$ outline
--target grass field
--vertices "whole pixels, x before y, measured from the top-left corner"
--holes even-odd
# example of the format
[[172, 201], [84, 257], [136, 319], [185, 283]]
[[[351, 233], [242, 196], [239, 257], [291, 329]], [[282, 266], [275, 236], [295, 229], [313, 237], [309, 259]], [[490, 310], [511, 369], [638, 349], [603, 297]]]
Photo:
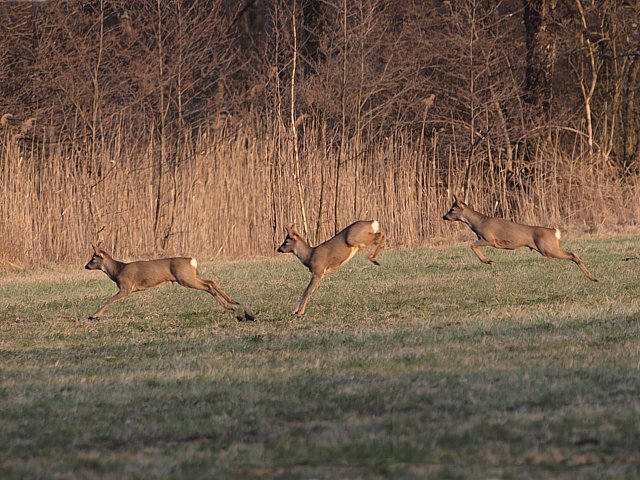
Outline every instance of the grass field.
[[308, 273], [291, 254], [273, 259], [204, 263], [203, 277], [216, 279], [229, 294], [260, 312], [258, 321], [239, 323], [206, 294], [171, 285], [136, 294], [110, 308], [102, 319], [91, 322], [84, 319], [116, 291], [102, 272], [85, 272], [81, 265], [0, 274], [0, 478], [195, 478], [370, 479], [405, 478], [640, 479], [640, 285], [638, 281], [640, 238], [616, 237], [565, 241], [566, 247], [579, 253], [600, 282], [589, 282], [573, 263], [549, 260], [528, 251], [507, 252], [485, 249], [495, 265], [482, 265], [467, 246], [382, 252], [378, 268], [359, 255], [344, 269], [325, 278], [309, 303], [306, 317], [296, 321], [289, 316], [308, 280]]

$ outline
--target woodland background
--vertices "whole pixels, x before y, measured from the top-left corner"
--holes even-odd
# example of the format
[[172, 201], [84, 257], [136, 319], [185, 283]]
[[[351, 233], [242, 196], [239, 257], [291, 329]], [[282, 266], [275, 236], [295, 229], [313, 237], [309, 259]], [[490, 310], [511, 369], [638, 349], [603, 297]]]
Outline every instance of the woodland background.
[[589, 232], [633, 230], [640, 221], [640, 2], [617, 0], [218, 0], [54, 1], [0, 3], [0, 264], [79, 261], [87, 258], [90, 243], [100, 239], [119, 256], [131, 258], [180, 253], [200, 257], [270, 255], [282, 239], [284, 226], [293, 224], [315, 244], [357, 219], [379, 219], [392, 245], [414, 246], [441, 240], [461, 230], [440, 220], [450, 205], [449, 191], [464, 194], [476, 209], [515, 220]]

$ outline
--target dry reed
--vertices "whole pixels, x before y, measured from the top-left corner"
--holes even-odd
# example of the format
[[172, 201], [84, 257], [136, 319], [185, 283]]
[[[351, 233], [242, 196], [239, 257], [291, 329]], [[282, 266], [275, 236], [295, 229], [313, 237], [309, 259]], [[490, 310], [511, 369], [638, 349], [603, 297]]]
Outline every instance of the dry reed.
[[[294, 176], [293, 151], [286, 132], [277, 125], [260, 126], [256, 123], [203, 131], [185, 141], [173, 160], [160, 159], [160, 147], [153, 142], [130, 147], [124, 132], [114, 132], [109, 143], [98, 144], [87, 157], [61, 140], [46, 138], [36, 147], [8, 131], [1, 139], [0, 164], [0, 262], [16, 264], [83, 261], [91, 243], [100, 240], [119, 257], [130, 259], [175, 254], [187, 254], [204, 258], [272, 255], [287, 225], [301, 225], [300, 204]], [[401, 131], [376, 144], [349, 142], [344, 162], [337, 167], [336, 153], [327, 143], [320, 127], [307, 124], [300, 137], [303, 196], [312, 244], [334, 235], [334, 224], [343, 227], [357, 219], [379, 219], [393, 246], [418, 246], [468, 232], [440, 221], [450, 202], [447, 191], [461, 192], [464, 185], [464, 163], [455, 149], [433, 143], [428, 149]], [[613, 168], [578, 154], [568, 157], [554, 148], [536, 153], [536, 160], [506, 173], [503, 160], [477, 150], [470, 164], [468, 201], [478, 210], [531, 224], [552, 225], [592, 232], [637, 225], [640, 219], [638, 178], [619, 178]], [[340, 180], [336, 199], [336, 168], [340, 168]], [[159, 165], [163, 172], [158, 196]], [[338, 218], [333, 218], [336, 201]]]

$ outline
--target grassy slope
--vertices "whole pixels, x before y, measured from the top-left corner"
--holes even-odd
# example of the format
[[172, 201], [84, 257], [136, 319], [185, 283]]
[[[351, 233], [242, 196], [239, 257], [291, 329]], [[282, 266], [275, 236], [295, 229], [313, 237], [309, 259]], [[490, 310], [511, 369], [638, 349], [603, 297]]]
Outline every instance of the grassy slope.
[[624, 261], [639, 250], [640, 238], [610, 238], [567, 242], [601, 281], [590, 283], [572, 263], [547, 260], [534, 253], [486, 250], [495, 263], [491, 268], [480, 263], [467, 247], [383, 252], [378, 269], [358, 255], [345, 269], [326, 278], [313, 296], [303, 321], [288, 317], [309, 276], [293, 257], [205, 265], [204, 276], [215, 277], [228, 292], [260, 312], [258, 323], [238, 323], [206, 294], [169, 286], [134, 295], [107, 310], [107, 318], [92, 323], [83, 319], [116, 290], [104, 274], [74, 269], [0, 275], [0, 478], [161, 478], [165, 477], [270, 478], [640, 478], [640, 348], [638, 260]]

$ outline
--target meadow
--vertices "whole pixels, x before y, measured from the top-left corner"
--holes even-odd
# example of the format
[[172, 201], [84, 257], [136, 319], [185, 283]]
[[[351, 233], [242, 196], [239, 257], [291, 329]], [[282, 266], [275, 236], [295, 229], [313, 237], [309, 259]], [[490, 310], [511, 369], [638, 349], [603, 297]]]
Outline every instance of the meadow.
[[484, 250], [496, 262], [491, 266], [481, 264], [466, 245], [382, 251], [378, 268], [359, 255], [340, 271], [324, 278], [301, 320], [289, 316], [308, 281], [308, 271], [292, 256], [232, 261], [200, 262], [203, 278], [215, 278], [228, 293], [260, 313], [256, 322], [238, 322], [206, 294], [171, 285], [140, 293], [112, 306], [99, 321], [85, 319], [117, 289], [103, 273], [83, 271], [82, 264], [1, 271], [0, 276], [0, 478], [17, 478], [228, 478], [334, 479], [439, 478], [593, 479], [640, 478], [640, 236], [574, 238], [568, 234], [563, 246], [578, 253], [600, 282], [592, 283], [570, 262], [548, 260], [533, 252]]

